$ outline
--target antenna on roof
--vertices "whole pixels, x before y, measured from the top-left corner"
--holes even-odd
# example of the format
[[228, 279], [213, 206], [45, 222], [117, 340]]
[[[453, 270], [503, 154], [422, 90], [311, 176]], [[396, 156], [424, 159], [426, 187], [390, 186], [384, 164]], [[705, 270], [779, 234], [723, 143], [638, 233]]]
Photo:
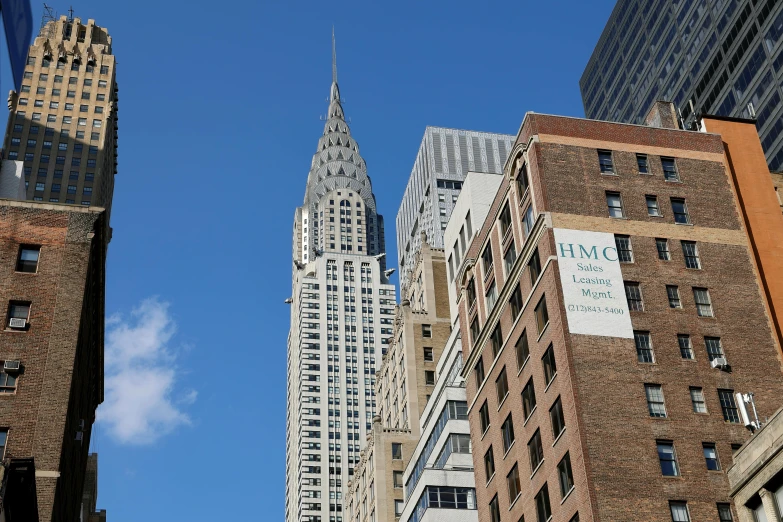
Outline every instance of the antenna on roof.
[[335, 36], [334, 25], [332, 31], [332, 63], [333, 83], [337, 83], [337, 75], [336, 54], [336, 49]]
[[55, 22], [57, 18], [57, 14], [52, 7], [44, 3], [43, 7], [44, 7], [39, 34], [39, 36], [43, 36], [50, 39], [53, 35], [54, 28], [54, 24], [47, 29], [47, 24], [50, 22]]
[[73, 15], [74, 11], [72, 6], [71, 5], [68, 11], [69, 15], [68, 20], [70, 22], [72, 22], [74, 18]]

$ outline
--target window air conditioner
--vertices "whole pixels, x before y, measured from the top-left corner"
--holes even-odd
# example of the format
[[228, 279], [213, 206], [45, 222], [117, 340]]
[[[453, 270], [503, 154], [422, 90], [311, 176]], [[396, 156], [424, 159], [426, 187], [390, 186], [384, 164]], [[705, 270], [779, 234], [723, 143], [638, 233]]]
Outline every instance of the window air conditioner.
[[26, 319], [22, 318], [10, 318], [9, 322], [9, 326], [12, 328], [24, 328], [26, 325]]
[[3, 364], [3, 370], [6, 372], [16, 372], [20, 370], [21, 366], [21, 365], [20, 361], [6, 360]]
[[711, 367], [713, 368], [717, 368], [722, 370], [727, 368], [728, 367], [728, 363], [726, 358], [724, 357], [720, 357], [713, 359], [711, 362]]

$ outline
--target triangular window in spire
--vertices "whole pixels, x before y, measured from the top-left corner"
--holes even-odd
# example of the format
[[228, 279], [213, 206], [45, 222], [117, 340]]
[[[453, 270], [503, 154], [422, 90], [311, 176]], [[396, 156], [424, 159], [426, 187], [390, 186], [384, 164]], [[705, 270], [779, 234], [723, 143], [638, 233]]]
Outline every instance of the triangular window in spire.
[[340, 160], [344, 160], [344, 159], [343, 155], [341, 151], [338, 151], [338, 153], [336, 159]]
[[344, 170], [341, 166], [338, 172], [338, 175], [345, 176], [346, 174]]
[[340, 137], [338, 137], [337, 140], [337, 144], [338, 146], [342, 146], [342, 141]]
[[331, 176], [332, 174], [329, 168], [327, 168], [327, 176]]

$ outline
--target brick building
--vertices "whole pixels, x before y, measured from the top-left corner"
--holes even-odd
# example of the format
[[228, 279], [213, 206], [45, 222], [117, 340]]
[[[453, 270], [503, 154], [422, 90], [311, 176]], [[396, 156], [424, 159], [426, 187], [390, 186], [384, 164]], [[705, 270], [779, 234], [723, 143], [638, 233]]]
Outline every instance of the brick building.
[[[734, 520], [725, 470], [731, 463], [733, 450], [750, 436], [739, 418], [733, 392], [754, 392], [760, 418], [774, 413], [783, 394], [781, 361], [745, 226], [753, 226], [740, 212], [725, 143], [719, 135], [528, 113], [525, 118], [488, 216], [456, 273], [474, 465], [476, 469], [476, 500], [481, 521], [643, 520], [647, 521]], [[657, 125], [674, 127], [669, 118], [657, 117]]]
[[0, 203], [0, 306], [4, 323], [0, 335], [0, 452], [2, 458], [3, 478], [0, 491], [5, 522], [79, 520], [88, 464], [88, 451], [95, 410], [103, 399], [104, 288], [106, 240], [105, 211], [100, 208], [5, 200]]

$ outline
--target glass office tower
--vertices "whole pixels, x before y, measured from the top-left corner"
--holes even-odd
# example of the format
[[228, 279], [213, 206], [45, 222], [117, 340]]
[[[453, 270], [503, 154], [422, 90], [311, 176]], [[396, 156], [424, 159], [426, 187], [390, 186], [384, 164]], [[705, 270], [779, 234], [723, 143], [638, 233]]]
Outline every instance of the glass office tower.
[[579, 83], [586, 115], [590, 118], [640, 124], [655, 100], [674, 101], [686, 126], [697, 111], [726, 116], [755, 118], [770, 169], [774, 171], [783, 169], [783, 112], [781, 84], [783, 77], [783, 2], [772, 0], [618, 0]]

